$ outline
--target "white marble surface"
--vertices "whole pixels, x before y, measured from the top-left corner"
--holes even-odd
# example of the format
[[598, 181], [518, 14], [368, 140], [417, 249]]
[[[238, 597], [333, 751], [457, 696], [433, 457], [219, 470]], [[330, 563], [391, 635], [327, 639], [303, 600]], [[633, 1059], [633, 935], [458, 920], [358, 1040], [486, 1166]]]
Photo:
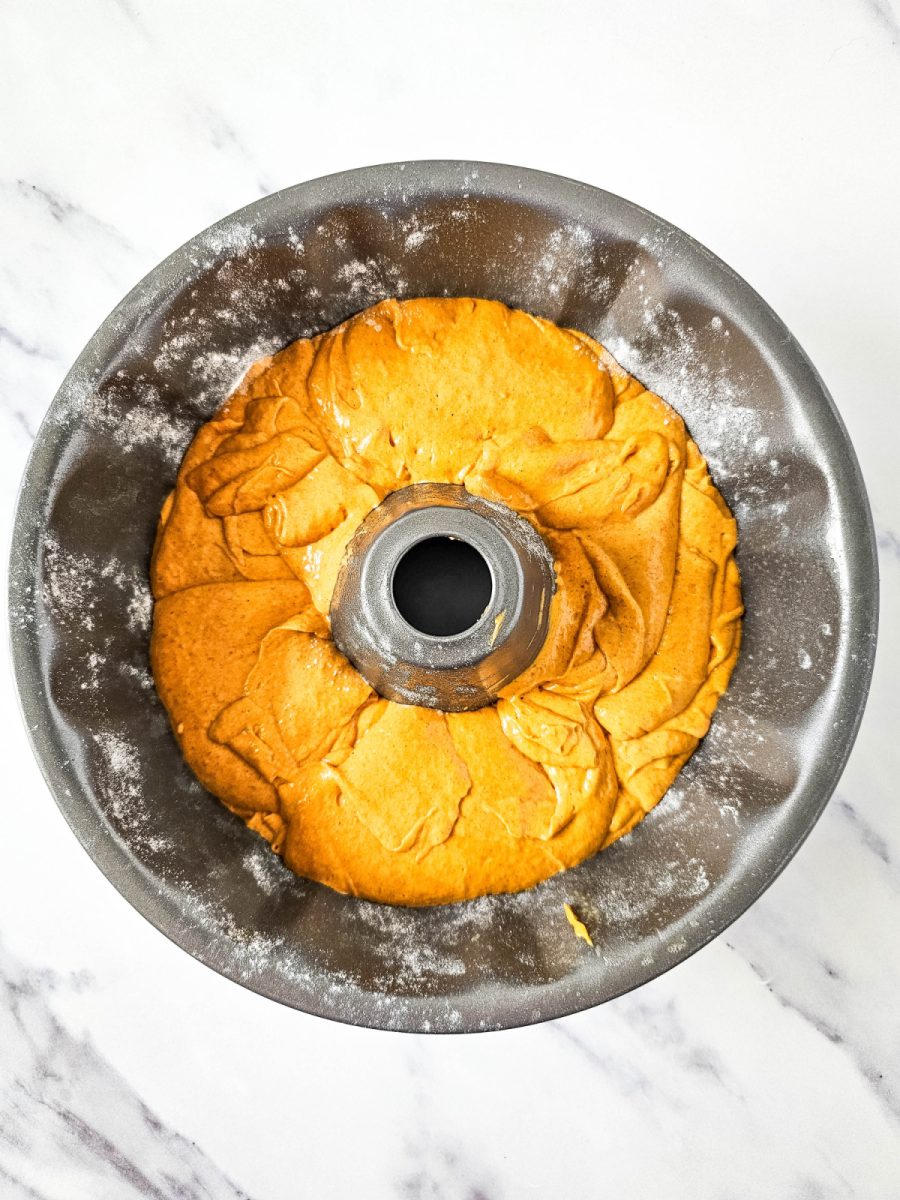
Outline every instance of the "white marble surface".
[[840, 789], [802, 851], [768, 893], [717, 942], [663, 978], [606, 1008], [529, 1030], [467, 1038], [411, 1037], [344, 1028], [281, 1008], [222, 979], [170, 944], [129, 907], [83, 853], [58, 813], [28, 749], [7, 670], [0, 687], [4, 821], [0, 849], [0, 1198], [55, 1200], [200, 1197], [521, 1200], [525, 1197], [900, 1198], [900, 760], [895, 683], [900, 665], [900, 506], [897, 475], [900, 282], [897, 127], [900, 110], [900, 11], [888, 0], [591, 4], [569, 0], [459, 0], [453, 5], [282, 0], [4, 0], [0, 10], [0, 483], [6, 538], [17, 482], [36, 428], [70, 362], [119, 296], [171, 249], [216, 218], [274, 188], [352, 165], [420, 157], [481, 158], [546, 168], [620, 191], [697, 235], [757, 287], [797, 335], [831, 387], [861, 457], [878, 526], [883, 590], [882, 641], [868, 713]]

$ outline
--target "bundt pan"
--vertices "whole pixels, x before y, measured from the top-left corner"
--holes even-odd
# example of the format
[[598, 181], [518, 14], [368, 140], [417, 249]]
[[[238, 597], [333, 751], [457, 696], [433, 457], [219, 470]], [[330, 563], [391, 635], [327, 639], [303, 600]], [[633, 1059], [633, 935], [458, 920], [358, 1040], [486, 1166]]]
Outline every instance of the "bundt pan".
[[[853, 448], [823, 383], [785, 326], [752, 289], [701, 245], [663, 220], [609, 193], [566, 179], [509, 166], [441, 161], [368, 167], [303, 184], [260, 200], [198, 235], [151, 272], [104, 322], [66, 378], [41, 428], [21, 488], [11, 564], [11, 620], [16, 677], [33, 746], [59, 807], [95, 863], [142, 914], [194, 957], [237, 982], [298, 1009], [360, 1025], [410, 1031], [476, 1031], [543, 1021], [606, 1001], [659, 975], [700, 948], [746, 910], [797, 851], [838, 782], [859, 725], [872, 669], [877, 617], [877, 572], [870, 512]], [[199, 786], [180, 756], [148, 671], [149, 559], [158, 513], [188, 442], [255, 358], [330, 327], [387, 296], [470, 295], [498, 299], [595, 336], [684, 416], [738, 522], [746, 614], [742, 656], [706, 739], [652, 815], [611, 849], [525, 893], [429, 909], [403, 909], [362, 902], [292, 876], [262, 841]], [[570, 902], [593, 934], [594, 950], [574, 937], [562, 910]]]

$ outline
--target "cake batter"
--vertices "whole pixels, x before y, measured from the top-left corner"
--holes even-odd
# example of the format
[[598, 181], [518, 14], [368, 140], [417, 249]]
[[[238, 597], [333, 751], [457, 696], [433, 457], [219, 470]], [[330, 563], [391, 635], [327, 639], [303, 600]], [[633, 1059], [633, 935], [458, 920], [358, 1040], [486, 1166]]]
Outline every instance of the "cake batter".
[[[603, 848], [632, 829], [660, 799], [703, 736], [739, 653], [741, 604], [735, 522], [677, 413], [628, 374], [593, 339], [493, 301], [455, 298], [384, 301], [319, 337], [298, 341], [256, 366], [216, 416], [198, 431], [163, 508], [152, 564], [154, 611], [151, 656], [156, 684], [185, 757], [203, 784], [266, 840], [292, 870], [344, 892], [396, 904], [434, 904], [524, 889]], [[508, 505], [536, 525], [554, 557], [557, 582], [547, 638], [535, 661], [488, 708], [452, 714], [389, 701], [377, 695], [331, 641], [327, 611], [344, 550], [365, 515], [393, 490], [417, 482], [457, 482], [476, 495]]]

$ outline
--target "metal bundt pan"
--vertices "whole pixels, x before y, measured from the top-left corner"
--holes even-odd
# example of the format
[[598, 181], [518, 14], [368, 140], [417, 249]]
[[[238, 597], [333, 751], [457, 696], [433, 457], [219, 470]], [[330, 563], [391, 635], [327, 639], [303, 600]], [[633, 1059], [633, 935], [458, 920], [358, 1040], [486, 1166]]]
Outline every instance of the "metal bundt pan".
[[[422, 161], [361, 169], [303, 184], [256, 202], [193, 239], [149, 274], [104, 322], [70, 372], [41, 427], [21, 488], [11, 565], [11, 619], [16, 675], [34, 748], [59, 807], [94, 861], [137, 909], [189, 953], [235, 981], [301, 1010], [361, 1025], [412, 1031], [464, 1031], [506, 1027], [553, 1018], [602, 1002], [652, 979], [696, 951], [747, 909], [798, 850], [836, 785], [858, 729], [872, 670], [877, 618], [877, 569], [870, 513], [854, 451], [823, 383], [785, 326], [752, 289], [701, 245], [661, 219], [613, 195], [567, 179], [503, 165]], [[742, 657], [706, 740], [652, 816], [610, 850], [526, 893], [431, 909], [394, 909], [346, 897], [291, 876], [263, 843], [199, 786], [182, 760], [149, 677], [147, 568], [159, 509], [194, 430], [214, 412], [248, 363], [296, 338], [322, 331], [386, 296], [490, 296], [592, 334], [681, 411], [737, 517], [747, 613]], [[573, 936], [561, 910], [569, 901], [594, 933], [595, 952]]]

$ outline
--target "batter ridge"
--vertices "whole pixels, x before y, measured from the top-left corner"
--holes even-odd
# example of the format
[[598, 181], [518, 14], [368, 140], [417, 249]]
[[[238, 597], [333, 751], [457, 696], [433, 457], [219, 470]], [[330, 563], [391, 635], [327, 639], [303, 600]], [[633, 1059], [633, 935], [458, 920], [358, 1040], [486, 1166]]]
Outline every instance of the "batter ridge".
[[[202, 783], [270, 844], [293, 871], [344, 892], [396, 904], [434, 904], [523, 889], [586, 858], [630, 831], [656, 805], [704, 735], [739, 654], [742, 606], [734, 520], [676, 411], [632, 377], [592, 338], [490, 300], [468, 298], [385, 300], [325, 334], [296, 342], [255, 366], [218, 413], [197, 432], [163, 507], [152, 560], [154, 607], [151, 659], [156, 684], [183, 754]], [[553, 556], [556, 581], [546, 641], [530, 666], [487, 708], [450, 714], [379, 697], [333, 643], [327, 614], [345, 549], [366, 516], [392, 491], [422, 482], [461, 484], [475, 496], [507, 505], [535, 525]]]

